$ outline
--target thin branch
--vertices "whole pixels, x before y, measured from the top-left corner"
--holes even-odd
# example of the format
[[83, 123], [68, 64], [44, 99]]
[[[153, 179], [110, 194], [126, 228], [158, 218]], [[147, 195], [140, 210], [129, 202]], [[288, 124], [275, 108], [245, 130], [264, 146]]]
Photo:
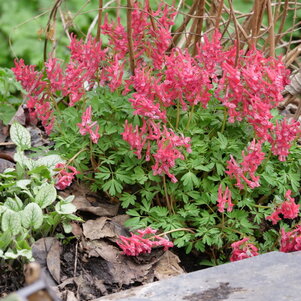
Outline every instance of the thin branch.
[[128, 44], [130, 60], [130, 66], [132, 75], [135, 75], [135, 60], [133, 48], [132, 29], [132, 4], [131, 0], [127, 0], [128, 9], [127, 10], [127, 32]]
[[98, 19], [97, 28], [96, 41], [99, 42], [100, 40], [101, 27], [102, 19], [102, 15], [103, 1], [101, 0], [99, 0], [99, 4]]

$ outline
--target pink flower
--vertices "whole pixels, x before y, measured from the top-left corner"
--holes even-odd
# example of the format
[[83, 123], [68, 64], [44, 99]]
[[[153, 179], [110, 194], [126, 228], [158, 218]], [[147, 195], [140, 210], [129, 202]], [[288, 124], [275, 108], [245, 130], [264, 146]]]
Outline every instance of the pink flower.
[[165, 252], [168, 248], [173, 247], [173, 243], [155, 234], [157, 231], [150, 228], [146, 228], [145, 230], [137, 230], [138, 234], [131, 233], [131, 237], [119, 236], [119, 237], [122, 242], [117, 242], [118, 246], [123, 250], [122, 254], [129, 256], [137, 256], [143, 253], [151, 253], [153, 247], [158, 247], [163, 246]]
[[253, 257], [259, 255], [257, 247], [255, 247], [255, 245], [251, 243], [245, 243], [250, 239], [247, 237], [239, 241], [235, 242], [231, 244], [232, 250], [233, 248], [232, 253], [230, 259], [231, 262], [241, 260], [247, 258]]
[[[59, 190], [63, 190], [67, 187], [70, 186], [73, 180], [75, 175], [80, 173], [73, 167], [68, 165], [68, 166], [63, 163], [58, 163], [54, 168], [58, 170], [58, 174], [55, 176], [57, 181], [55, 185], [55, 187]], [[71, 173], [70, 171], [68, 172], [67, 170], [71, 170]]]
[[99, 126], [96, 121], [94, 122], [92, 122], [91, 118], [92, 112], [92, 108], [90, 105], [83, 114], [82, 117], [82, 122], [77, 124], [77, 125], [80, 129], [80, 134], [83, 135], [90, 134], [91, 139], [93, 143], [98, 143], [98, 139], [100, 138], [99, 130]]
[[266, 217], [267, 220], [271, 220], [273, 224], [277, 224], [280, 219], [279, 215], [282, 214], [284, 218], [292, 219], [296, 218], [299, 214], [299, 209], [300, 205], [295, 204], [295, 199], [291, 197], [291, 190], [288, 190], [285, 195], [286, 202], [285, 200], [271, 215]]
[[296, 121], [288, 122], [288, 121], [284, 119], [279, 124], [277, 121], [274, 131], [276, 137], [272, 142], [271, 140], [272, 147], [272, 151], [274, 155], [278, 155], [279, 160], [281, 161], [285, 161], [287, 156], [288, 156], [290, 147], [292, 146], [292, 143], [300, 132], [300, 123]]
[[239, 165], [236, 161], [231, 154], [230, 159], [227, 163], [227, 169], [226, 173], [231, 177], [235, 177], [237, 182], [236, 186], [243, 190], [244, 187], [241, 181], [243, 181], [252, 189], [260, 186], [259, 181], [259, 176], [255, 176], [255, 171], [256, 173], [258, 167], [264, 159], [265, 153], [261, 151], [261, 142], [256, 143], [255, 138], [248, 147], [248, 152], [246, 156], [243, 150], [242, 155], [243, 160]]
[[289, 252], [300, 251], [301, 249], [301, 225], [297, 225], [295, 229], [289, 232], [285, 232], [285, 230], [283, 229], [281, 229], [281, 234], [280, 251], [283, 252]]
[[171, 129], [168, 130], [164, 125], [164, 129], [161, 135], [161, 139], [157, 141], [157, 152], [153, 156], [155, 160], [155, 163], [152, 167], [154, 175], [158, 175], [165, 174], [170, 178], [173, 183], [176, 183], [177, 181], [176, 177], [170, 172], [170, 168], [175, 167], [175, 160], [178, 159], [184, 160], [184, 154], [177, 148], [183, 146], [186, 148], [187, 152], [191, 152], [190, 139], [189, 137], [180, 136], [176, 135]]
[[222, 192], [222, 184], [220, 184], [218, 191], [218, 201], [217, 199], [218, 207], [218, 211], [220, 212], [224, 212], [226, 203], [227, 205], [227, 211], [230, 212], [233, 210], [233, 206], [234, 206], [231, 200], [231, 192], [227, 186], [223, 196]]

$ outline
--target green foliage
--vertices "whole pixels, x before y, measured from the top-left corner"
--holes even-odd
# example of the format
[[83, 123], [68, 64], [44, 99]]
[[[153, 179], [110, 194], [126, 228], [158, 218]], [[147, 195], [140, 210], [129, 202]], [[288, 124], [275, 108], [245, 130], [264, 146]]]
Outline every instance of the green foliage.
[[15, 76], [11, 70], [6, 68], [0, 68], [0, 119], [5, 123], [3, 124], [8, 124], [16, 112], [18, 107], [22, 101], [14, 95], [15, 95], [17, 91], [22, 91], [21, 84], [15, 80]]
[[[221, 263], [228, 259], [230, 244], [244, 237], [252, 237], [259, 241], [264, 251], [271, 251], [277, 249], [279, 235], [264, 218], [273, 212], [273, 205], [277, 199], [283, 200], [285, 192], [290, 189], [297, 194], [301, 176], [300, 172], [301, 152], [300, 147], [295, 143], [287, 160], [281, 163], [276, 156], [269, 155], [256, 173], [261, 177], [261, 186], [254, 189], [246, 188], [240, 192], [235, 186], [235, 181], [229, 178], [225, 173], [227, 162], [232, 154], [240, 162], [242, 151], [253, 137], [253, 131], [248, 123], [243, 121], [235, 124], [226, 123], [223, 129], [225, 115], [223, 109], [213, 98], [206, 109], [200, 108], [195, 111], [189, 128], [187, 130], [187, 118], [183, 115], [179, 123], [178, 131], [192, 138], [192, 151], [183, 161], [177, 160], [177, 167], [172, 170], [179, 181], [175, 183], [167, 181], [165, 193], [161, 176], [153, 176], [149, 162], [137, 158], [122, 139], [124, 120], [140, 125], [138, 120], [133, 114], [127, 98], [116, 92], [112, 93], [107, 88], [98, 88], [86, 93], [85, 106], [92, 105], [93, 119], [100, 125], [101, 137], [98, 144], [90, 144], [88, 136], [81, 136], [77, 125], [81, 120], [82, 104], [77, 104], [78, 108], [70, 107], [65, 108], [58, 117], [66, 122], [60, 122], [52, 137], [55, 142], [55, 150], [67, 159], [74, 158], [73, 165], [83, 173], [79, 177], [90, 182], [93, 190], [104, 191], [113, 198], [119, 198], [122, 208], [128, 208], [127, 213], [132, 217], [125, 224], [133, 230], [149, 226], [169, 232], [176, 246], [185, 247], [188, 254], [192, 249], [202, 252], [214, 252], [216, 260], [209, 264]], [[234, 211], [221, 213], [217, 209], [217, 193], [220, 183], [227, 185], [232, 192], [234, 203]], [[173, 205], [171, 212], [166, 208], [166, 192]], [[264, 153], [270, 153], [270, 145], [266, 142], [263, 147]], [[282, 118], [275, 111], [275, 119]], [[268, 228], [266, 232], [259, 229]]]
[[11, 127], [10, 133], [12, 141], [17, 145], [17, 152], [14, 158], [17, 163], [15, 168], [6, 169], [0, 176], [0, 258], [7, 259], [14, 259], [21, 257], [31, 261], [32, 258], [30, 246], [34, 240], [43, 236], [53, 233], [59, 224], [63, 224], [64, 230], [68, 229], [69, 221], [74, 220], [81, 220], [73, 214], [76, 210], [75, 206], [71, 203], [73, 197], [69, 196], [67, 200], [57, 195], [54, 185], [54, 179], [49, 175], [54, 174], [54, 167], [57, 162], [64, 162], [58, 155], [51, 155], [35, 160], [28, 158], [23, 151], [30, 149], [30, 135], [28, 131], [19, 124], [15, 123]]

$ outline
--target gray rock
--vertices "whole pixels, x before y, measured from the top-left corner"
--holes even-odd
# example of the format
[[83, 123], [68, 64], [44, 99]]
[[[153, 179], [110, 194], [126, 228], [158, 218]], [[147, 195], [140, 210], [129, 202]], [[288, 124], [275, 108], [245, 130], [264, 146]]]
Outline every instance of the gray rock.
[[146, 285], [94, 300], [95, 301], [115, 300], [124, 301], [160, 300], [167, 301], [181, 300], [190, 301], [216, 301], [225, 300], [229, 301], [233, 300], [256, 301], [293, 301], [301, 300], [301, 251], [299, 252], [289, 253], [273, 252], [261, 255], [251, 258], [210, 268], [187, 274], [182, 275]]

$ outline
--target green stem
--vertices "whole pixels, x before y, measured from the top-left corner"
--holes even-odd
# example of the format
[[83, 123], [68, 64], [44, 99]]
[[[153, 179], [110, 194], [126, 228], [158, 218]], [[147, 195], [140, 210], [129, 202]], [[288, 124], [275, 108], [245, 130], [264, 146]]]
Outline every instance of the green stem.
[[75, 160], [78, 155], [84, 151], [88, 150], [85, 148], [83, 149], [82, 149], [78, 152], [70, 159], [67, 161], [67, 165], [68, 165], [74, 160]]
[[180, 107], [179, 100], [177, 100], [177, 109], [176, 124], [176, 129], [178, 129], [179, 122], [180, 116]]
[[155, 236], [162, 236], [166, 235], [170, 233], [181, 231], [186, 231], [194, 234], [196, 233], [192, 230], [188, 228], [179, 228], [171, 230], [165, 232]]
[[193, 104], [190, 112], [189, 117], [185, 130], [189, 130], [190, 124], [193, 116], [195, 105]]
[[167, 207], [170, 212], [172, 211], [171, 205], [169, 200], [168, 191], [167, 193], [166, 178], [164, 173], [163, 178], [163, 182], [164, 190], [166, 201]]
[[252, 205], [257, 208], [270, 209], [270, 207], [269, 206], [257, 205]]
[[224, 132], [227, 119], [228, 115], [226, 110], [224, 110], [224, 116], [222, 124], [221, 133], [223, 133]]

